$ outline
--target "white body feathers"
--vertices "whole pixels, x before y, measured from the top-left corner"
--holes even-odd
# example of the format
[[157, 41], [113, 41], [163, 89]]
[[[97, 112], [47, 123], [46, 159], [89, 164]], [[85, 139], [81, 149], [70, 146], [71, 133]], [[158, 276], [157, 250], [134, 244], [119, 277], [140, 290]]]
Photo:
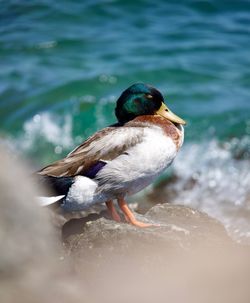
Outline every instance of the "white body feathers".
[[[133, 194], [143, 189], [155, 180], [173, 161], [177, 153], [177, 147], [172, 138], [167, 136], [159, 126], [144, 127], [143, 136], [143, 140], [139, 143], [128, 149], [113, 160], [104, 162], [108, 163], [99, 171], [94, 179], [92, 179], [82, 176], [75, 177], [75, 182], [70, 188], [62, 206], [67, 211], [74, 211], [83, 210], [95, 204], [104, 202], [118, 197]], [[181, 145], [182, 144], [184, 135], [182, 126], [180, 132], [182, 135]], [[119, 140], [119, 136], [123, 136], [121, 132], [114, 140]], [[122, 143], [123, 138], [120, 137]]]

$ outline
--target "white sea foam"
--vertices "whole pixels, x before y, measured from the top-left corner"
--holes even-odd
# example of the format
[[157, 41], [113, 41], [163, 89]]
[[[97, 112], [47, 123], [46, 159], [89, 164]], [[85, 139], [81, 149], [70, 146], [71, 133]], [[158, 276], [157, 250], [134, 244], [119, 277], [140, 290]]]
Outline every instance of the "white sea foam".
[[72, 136], [72, 117], [69, 115], [63, 116], [59, 118], [51, 113], [43, 112], [42, 114], [37, 114], [32, 118], [26, 121], [23, 126], [23, 130], [20, 136], [14, 139], [9, 139], [7, 143], [13, 146], [18, 146], [18, 151], [24, 154], [33, 150], [35, 145], [42, 141], [43, 142], [51, 144], [55, 146], [54, 152], [60, 154], [63, 149], [68, 149], [72, 148], [74, 144]]
[[237, 141], [233, 140], [222, 147], [217, 141], [213, 140], [206, 144], [189, 143], [184, 146], [181, 153], [178, 156], [174, 164], [174, 168], [175, 172], [178, 177], [178, 181], [167, 186], [172, 189], [176, 194], [173, 202], [188, 205], [204, 211], [223, 222], [228, 230], [236, 239], [244, 241], [250, 242], [250, 164], [249, 159], [234, 159], [232, 150], [243, 141], [249, 141], [249, 137]]

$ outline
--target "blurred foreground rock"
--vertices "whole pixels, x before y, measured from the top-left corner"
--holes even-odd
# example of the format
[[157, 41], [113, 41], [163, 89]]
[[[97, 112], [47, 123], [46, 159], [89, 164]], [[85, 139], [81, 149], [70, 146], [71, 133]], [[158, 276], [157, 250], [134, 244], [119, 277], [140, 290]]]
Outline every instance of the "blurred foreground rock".
[[222, 224], [203, 213], [187, 207], [164, 204], [154, 206], [143, 218], [147, 221], [158, 224], [161, 226], [141, 229], [122, 223], [116, 223], [110, 220], [91, 216], [83, 219], [69, 221], [64, 225], [63, 235], [68, 248], [68, 257], [73, 260], [77, 272], [85, 276], [85, 283], [97, 301], [110, 302], [209, 302], [249, 302], [250, 294], [248, 283], [250, 276], [249, 248], [238, 245], [229, 238]]
[[[35, 199], [35, 196], [37, 192], [35, 184], [32, 184], [30, 175], [18, 159], [13, 158], [13, 154], [0, 149], [0, 160], [1, 164], [0, 179], [0, 241], [1, 245], [0, 254], [0, 303], [17, 303], [68, 302], [80, 302], [80, 299], [84, 292], [83, 286], [79, 287], [78, 283], [72, 274], [69, 266], [60, 260], [61, 252], [61, 246], [59, 240], [55, 231], [51, 224], [47, 210], [39, 207]], [[12, 154], [12, 158], [7, 154]]]

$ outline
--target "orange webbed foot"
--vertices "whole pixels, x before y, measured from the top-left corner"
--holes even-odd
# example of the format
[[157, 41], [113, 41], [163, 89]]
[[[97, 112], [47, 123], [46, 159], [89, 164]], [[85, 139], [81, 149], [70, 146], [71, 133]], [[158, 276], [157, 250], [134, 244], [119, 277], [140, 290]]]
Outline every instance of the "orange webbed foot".
[[128, 206], [126, 202], [123, 198], [119, 198], [118, 200], [118, 204], [120, 208], [124, 214], [126, 221], [131, 224], [135, 226], [143, 228], [147, 227], [160, 226], [158, 225], [154, 225], [152, 224], [139, 221], [136, 219], [133, 213]]

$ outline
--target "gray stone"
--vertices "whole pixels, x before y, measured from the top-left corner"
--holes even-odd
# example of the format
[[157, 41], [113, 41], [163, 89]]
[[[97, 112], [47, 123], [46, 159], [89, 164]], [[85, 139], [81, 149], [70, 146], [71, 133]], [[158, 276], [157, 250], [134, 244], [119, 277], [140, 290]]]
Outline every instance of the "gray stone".
[[154, 224], [155, 226], [144, 228], [135, 227], [129, 224], [115, 222], [106, 218], [101, 218], [96, 215], [91, 215], [86, 218], [77, 220], [77, 219], [67, 222], [63, 229], [64, 238], [73, 252], [82, 248], [85, 252], [90, 248], [93, 254], [94, 247], [112, 249], [116, 249], [124, 253], [132, 247], [137, 249], [148, 246], [153, 249], [155, 245], [164, 247], [168, 252], [171, 247], [182, 250], [190, 250], [194, 246], [200, 245], [204, 247], [218, 245], [227, 243], [233, 245], [232, 241], [227, 234], [222, 224], [216, 220], [201, 212], [188, 207], [166, 204], [160, 204], [153, 207], [143, 216], [137, 215], [140, 220]]
[[117, 223], [109, 219], [95, 215], [85, 218], [68, 222], [63, 229], [64, 238], [68, 251], [67, 255], [73, 262], [76, 271], [83, 279], [94, 300], [105, 302], [190, 302], [195, 303], [216, 302], [220, 303], [249, 302], [250, 294], [248, 283], [250, 277], [249, 248], [241, 246], [231, 240], [221, 223], [202, 212], [183, 206], [161, 204], [153, 207], [143, 216], [138, 215], [139, 219], [161, 225], [157, 227], [139, 228], [123, 223]]

